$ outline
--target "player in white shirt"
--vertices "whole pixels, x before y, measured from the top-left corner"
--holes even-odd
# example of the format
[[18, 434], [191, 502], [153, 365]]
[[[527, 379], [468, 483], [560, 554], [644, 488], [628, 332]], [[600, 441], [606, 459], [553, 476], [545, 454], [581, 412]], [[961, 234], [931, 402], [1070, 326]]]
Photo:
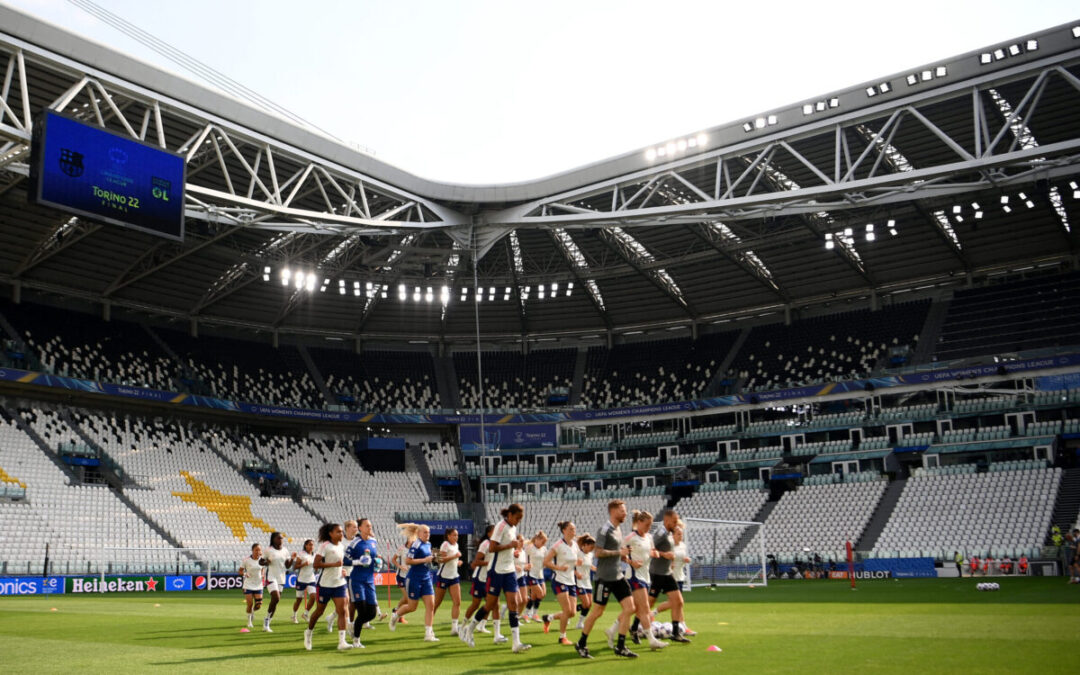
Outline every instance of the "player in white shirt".
[[344, 557], [343, 532], [341, 525], [328, 523], [319, 528], [319, 542], [312, 568], [321, 572], [318, 583], [317, 607], [308, 622], [308, 626], [304, 633], [304, 645], [307, 650], [311, 651], [313, 630], [326, 608], [327, 604], [332, 602], [336, 612], [339, 635], [338, 650], [353, 649], [346, 636], [347, 600], [347, 583], [342, 571]]
[[593, 592], [592, 575], [595, 571], [594, 559], [595, 539], [587, 533], [577, 538], [576, 542], [580, 553], [578, 561], [577, 586], [577, 610], [580, 616], [576, 628], [580, 630], [584, 627], [585, 619], [591, 609]]
[[[489, 551], [490, 539], [495, 526], [487, 525], [483, 539], [478, 546], [474, 560], [470, 563], [472, 583], [470, 592], [472, 599], [470, 606], [465, 610], [465, 617], [466, 623], [485, 601], [487, 593], [487, 577], [489, 570], [492, 556]], [[500, 614], [497, 607], [491, 614], [495, 634], [493, 643], [498, 644], [508, 641], [500, 632]], [[476, 626], [476, 632], [485, 633], [491, 633], [486, 628], [486, 618]]]
[[435, 577], [436, 584], [433, 611], [437, 611], [446, 594], [449, 593], [452, 603], [452, 623], [451, 634], [456, 636], [458, 632], [461, 601], [461, 580], [459, 568], [462, 563], [458, 542], [459, 537], [457, 529], [452, 527], [447, 529], [444, 535], [445, 539], [438, 550], [437, 561], [439, 565]]
[[528, 650], [532, 646], [520, 642], [518, 613], [521, 608], [518, 600], [514, 553], [521, 550], [522, 543], [517, 534], [517, 526], [522, 520], [524, 513], [522, 506], [515, 503], [501, 511], [502, 519], [494, 528], [489, 544], [489, 551], [492, 555], [492, 564], [488, 575], [486, 605], [475, 613], [470, 622], [459, 631], [459, 637], [470, 646], [474, 646], [473, 634], [478, 624], [490, 613], [498, 607], [499, 595], [505, 593], [507, 600], [509, 621], [512, 633], [512, 652], [518, 653]]
[[[341, 542], [343, 549], [347, 549], [353, 543], [358, 531], [357, 521], [353, 520], [346, 520], [343, 524], [343, 538]], [[352, 632], [352, 626], [351, 625], [354, 614], [353, 604], [347, 593], [346, 601], [347, 603], [347, 631]], [[336, 610], [332, 610], [327, 617], [327, 631], [332, 632], [336, 616]], [[342, 566], [342, 577], [346, 580], [346, 587], [348, 587], [348, 582], [352, 570], [352, 566]]]
[[544, 561], [548, 551], [547, 547], [548, 537], [542, 530], [536, 533], [532, 539], [524, 548], [527, 563], [526, 568], [527, 573], [526, 580], [528, 595], [526, 602], [525, 617], [540, 621], [539, 612], [539, 607], [546, 594], [546, 583], [544, 573]]
[[527, 544], [523, 534], [518, 533], [517, 537], [519, 545], [514, 551], [514, 568], [518, 587], [517, 591], [518, 605], [520, 609], [520, 620], [525, 623], [530, 623], [531, 619], [527, 610], [527, 577], [528, 557], [524, 549]]
[[260, 609], [263, 597], [263, 566], [261, 562], [262, 553], [261, 546], [257, 543], [252, 545], [252, 554], [242, 560], [238, 572], [243, 578], [242, 586], [244, 594], [247, 614], [247, 626], [250, 630], [253, 626], [253, 613]]
[[[410, 534], [406, 533], [406, 539], [405, 543], [399, 546], [390, 561], [395, 567], [397, 571], [396, 576], [396, 583], [398, 588], [401, 589], [402, 596], [397, 606], [392, 610], [391, 615], [401, 608], [408, 604], [408, 597], [406, 591], [406, 581], [410, 566], [406, 561], [408, 552], [415, 542], [416, 538], [415, 534]], [[408, 622], [403, 619], [399, 619], [400, 623], [407, 624]]]
[[297, 573], [296, 598], [293, 607], [292, 622], [298, 623], [297, 613], [302, 602], [305, 604], [303, 618], [306, 623], [309, 617], [309, 612], [315, 601], [316, 587], [316, 578], [312, 564], [314, 560], [314, 542], [309, 539], [304, 542], [302, 551], [297, 553], [293, 568]]
[[652, 632], [650, 607], [648, 595], [651, 581], [650, 570], [651, 559], [658, 557], [650, 530], [653, 523], [653, 517], [649, 512], [634, 510], [632, 514], [632, 530], [624, 540], [624, 545], [628, 549], [629, 581], [634, 601], [636, 617], [630, 629], [630, 635], [635, 644], [640, 644], [639, 625], [648, 641], [650, 647], [654, 650], [666, 647], [667, 643], [660, 641]]
[[565, 521], [558, 524], [561, 537], [554, 542], [543, 559], [543, 567], [553, 571], [552, 589], [562, 610], [558, 615], [546, 614], [542, 616], [545, 634], [549, 631], [551, 622], [557, 618], [560, 623], [559, 645], [573, 646], [572, 642], [567, 639], [566, 632], [569, 619], [575, 615], [574, 599], [577, 597], [578, 569], [580, 553], [575, 540], [576, 528], [573, 522]]
[[296, 553], [291, 553], [283, 545], [283, 536], [279, 531], [271, 534], [270, 548], [265, 551], [262, 561], [267, 568], [266, 573], [267, 584], [266, 589], [270, 596], [270, 602], [264, 622], [263, 631], [268, 632], [273, 632], [270, 625], [285, 586], [287, 570], [291, 568], [296, 558]]

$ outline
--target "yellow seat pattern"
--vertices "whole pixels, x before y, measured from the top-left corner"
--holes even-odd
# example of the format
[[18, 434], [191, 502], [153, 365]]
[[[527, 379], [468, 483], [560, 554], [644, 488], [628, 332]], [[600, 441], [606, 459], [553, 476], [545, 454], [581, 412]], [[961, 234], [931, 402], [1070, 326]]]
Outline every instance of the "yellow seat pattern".
[[7, 483], [17, 484], [24, 489], [28, 486], [22, 481], [8, 474], [0, 467], [0, 482]]
[[246, 524], [270, 534], [275, 531], [264, 521], [254, 516], [251, 510], [251, 498], [243, 495], [225, 495], [193, 477], [186, 471], [180, 472], [192, 489], [191, 493], [171, 492], [186, 502], [190, 502], [216, 514], [221, 521], [229, 528], [237, 539], [245, 540], [247, 535]]

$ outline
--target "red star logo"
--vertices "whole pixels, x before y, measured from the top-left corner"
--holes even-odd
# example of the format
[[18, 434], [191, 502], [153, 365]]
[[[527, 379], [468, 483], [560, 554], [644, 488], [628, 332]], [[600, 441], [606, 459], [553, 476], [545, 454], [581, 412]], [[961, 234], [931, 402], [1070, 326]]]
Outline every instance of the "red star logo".
[[149, 591], [156, 591], [157, 580], [153, 578], [149, 578], [146, 584]]

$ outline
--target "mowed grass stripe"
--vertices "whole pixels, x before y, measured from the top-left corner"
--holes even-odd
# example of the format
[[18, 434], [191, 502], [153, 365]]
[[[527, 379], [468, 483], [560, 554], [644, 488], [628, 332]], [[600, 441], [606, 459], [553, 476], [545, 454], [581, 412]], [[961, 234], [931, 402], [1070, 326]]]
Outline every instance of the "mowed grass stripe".
[[[237, 592], [156, 593], [0, 598], [0, 647], [6, 672], [221, 672], [223, 668], [258, 668], [261, 673], [362, 667], [398, 673], [536, 671], [581, 666], [597, 673], [661, 668], [666, 672], [833, 672], [855, 668], [868, 673], [920, 672], [1045, 673], [1074, 671], [1067, 656], [1080, 639], [1080, 590], [1056, 578], [1003, 579], [1001, 592], [978, 593], [973, 580], [910, 580], [861, 582], [856, 592], [836, 581], [797, 581], [772, 583], [768, 588], [697, 590], [688, 595], [688, 622], [699, 634], [692, 645], [673, 645], [657, 654], [639, 647], [640, 658], [632, 664], [611, 655], [599, 630], [589, 640], [597, 659], [586, 664], [569, 647], [556, 646], [557, 626], [546, 636], [537, 623], [522, 626], [522, 637], [535, 648], [519, 656], [481, 636], [472, 650], [449, 634], [449, 606], [444, 604], [435, 620], [439, 644], [422, 643], [422, 614], [416, 613], [392, 635], [381, 622], [374, 632], [364, 631], [365, 651], [336, 652], [336, 633], [328, 633], [323, 622], [315, 632], [315, 651], [302, 650], [302, 626], [290, 623], [291, 599], [280, 608], [272, 635], [261, 632], [262, 610], [251, 633], [241, 634], [245, 613]], [[614, 617], [613, 606], [597, 628], [606, 628]], [[711, 643], [721, 646], [721, 654], [705, 651]], [[556, 609], [549, 598], [542, 611]], [[580, 634], [570, 626], [570, 639]], [[510, 634], [505, 619], [501, 631]]]

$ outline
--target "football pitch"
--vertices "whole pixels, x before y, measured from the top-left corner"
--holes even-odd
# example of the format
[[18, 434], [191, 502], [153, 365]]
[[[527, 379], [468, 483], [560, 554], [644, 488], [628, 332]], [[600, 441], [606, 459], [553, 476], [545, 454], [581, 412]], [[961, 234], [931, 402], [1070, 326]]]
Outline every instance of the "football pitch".
[[[492, 646], [488, 636], [479, 636], [473, 650], [449, 634], [449, 604], [444, 605], [436, 616], [437, 644], [423, 642], [422, 613], [409, 614], [410, 623], [390, 634], [384, 620], [362, 635], [367, 649], [338, 652], [336, 634], [326, 633], [325, 622], [315, 631], [314, 652], [302, 648], [302, 626], [290, 623], [291, 601], [278, 613], [272, 634], [261, 632], [262, 611], [256, 615], [256, 626], [249, 634], [240, 632], [246, 621], [238, 591], [10, 597], [0, 597], [0, 661], [5, 672], [214, 672], [297, 673], [317, 669], [363, 668], [395, 673], [518, 672], [574, 667], [601, 673], [618, 671], [788, 673], [868, 672], [1019, 673], [1075, 672], [1075, 648], [1080, 640], [1080, 589], [1059, 578], [1000, 579], [1000, 592], [977, 592], [975, 580], [886, 580], [861, 582], [855, 592], [841, 581], [780, 581], [763, 588], [697, 589], [688, 595], [687, 622], [698, 634], [690, 645], [673, 644], [659, 653], [637, 646], [640, 658], [632, 662], [614, 656], [597, 629], [589, 642], [596, 659], [583, 662], [570, 647], [558, 646], [556, 626], [545, 636], [540, 624], [522, 625], [523, 640], [534, 646], [527, 654], [512, 654], [506, 645]], [[610, 626], [611, 606], [597, 628]], [[580, 632], [571, 629], [567, 635], [574, 641]], [[555, 608], [549, 598], [542, 611]]]

